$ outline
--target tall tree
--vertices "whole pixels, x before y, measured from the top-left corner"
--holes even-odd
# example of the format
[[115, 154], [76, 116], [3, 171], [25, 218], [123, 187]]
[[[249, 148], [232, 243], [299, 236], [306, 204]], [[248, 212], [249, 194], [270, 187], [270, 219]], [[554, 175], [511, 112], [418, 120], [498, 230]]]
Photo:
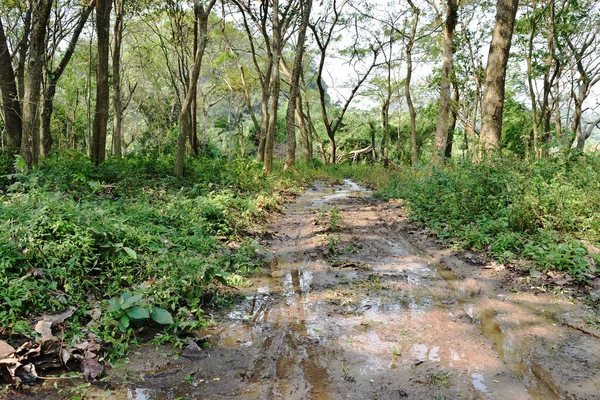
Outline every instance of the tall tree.
[[[287, 109], [286, 116], [286, 123], [287, 143], [286, 152], [285, 169], [294, 169], [296, 148], [295, 121], [298, 105], [301, 105], [301, 101], [298, 101], [299, 93], [300, 79], [303, 63], [304, 48], [307, 28], [312, 7], [312, 0], [305, 0], [300, 2], [301, 21], [298, 31], [298, 37], [296, 47], [295, 57], [291, 75]], [[301, 117], [298, 121], [302, 122]]]
[[115, 22], [113, 30], [114, 34], [113, 41], [113, 62], [112, 66], [113, 74], [113, 107], [114, 111], [113, 120], [113, 156], [117, 158], [122, 158], [122, 135], [123, 113], [122, 91], [121, 87], [122, 83], [121, 72], [121, 51], [124, 28], [124, 0], [114, 0], [115, 10]]
[[[57, 33], [51, 47], [52, 56], [46, 62], [46, 83], [44, 93], [44, 100], [41, 118], [42, 123], [40, 156], [43, 158], [49, 155], [53, 141], [50, 128], [52, 115], [54, 106], [54, 99], [58, 82], [63, 74], [73, 55], [80, 35], [95, 4], [94, 0], [87, 5], [83, 6], [72, 32], [68, 46], [62, 54], [62, 57], [57, 66], [53, 69], [52, 62], [56, 51], [66, 37], [63, 33], [65, 30], [60, 21], [55, 21]], [[69, 12], [70, 4], [66, 4], [64, 8], [67, 13]]]
[[453, 37], [457, 21], [458, 5], [458, 0], [446, 0], [445, 9], [446, 7], [446, 16], [445, 21], [442, 27], [443, 33], [443, 45], [442, 64], [439, 109], [433, 156], [433, 160], [434, 164], [439, 164], [443, 160], [447, 146], [449, 130], [449, 116], [452, 103], [451, 81], [454, 47]]
[[[377, 64], [380, 48], [359, 33], [362, 28], [357, 25], [360, 19], [356, 16], [347, 18], [343, 14], [345, 6], [351, 6], [347, 0], [343, 1], [339, 5], [336, 0], [330, 0], [327, 5], [327, 13], [323, 15], [316, 21], [309, 24], [319, 52], [316, 81], [318, 87], [321, 112], [330, 147], [329, 158], [329, 163], [335, 163], [337, 147], [336, 134], [341, 126], [343, 118], [350, 105], [356, 96], [359, 90]], [[359, 65], [366, 65], [362, 72], [357, 72], [356, 80], [350, 84], [351, 91], [336, 116], [332, 117], [328, 108], [328, 99], [323, 77], [325, 73], [325, 65], [327, 58], [331, 56], [333, 43], [341, 37], [341, 32], [350, 30], [356, 34], [352, 39], [353, 45], [344, 51], [350, 58], [348, 62], [356, 71]]]
[[488, 58], [482, 107], [482, 127], [480, 136], [482, 152], [498, 150], [501, 142], [502, 122], [502, 117], [504, 102], [505, 83], [506, 71], [511, 43], [519, 0], [498, 0], [496, 7], [496, 18]]
[[2, 101], [4, 116], [4, 120], [7, 133], [7, 147], [9, 152], [13, 154], [17, 153], [20, 149], [21, 145], [22, 125], [21, 108], [17, 87], [17, 78], [14, 72], [12, 62], [12, 58], [9, 50], [8, 43], [4, 30], [2, 20], [0, 17], [0, 89], [2, 93]]
[[[261, 86], [261, 120], [260, 131], [257, 132], [258, 138], [258, 142], [257, 157], [258, 161], [264, 161], [266, 140], [270, 122], [269, 105], [271, 98], [271, 84], [274, 82], [272, 78], [273, 70], [274, 66], [273, 61], [272, 38], [268, 31], [269, 17], [269, 7], [267, 1], [260, 2], [257, 8], [252, 5], [250, 0], [233, 0], [240, 12], [242, 17], [243, 27], [247, 35], [252, 57], [253, 65], [258, 76]], [[263, 64], [259, 61], [261, 57], [256, 41], [258, 33], [262, 38], [266, 60]], [[251, 21], [254, 26], [250, 26]], [[279, 68], [276, 64], [274, 68]]]
[[418, 161], [418, 153], [416, 125], [416, 112], [413, 103], [411, 93], [411, 85], [413, 65], [413, 60], [412, 56], [415, 43], [417, 30], [419, 22], [420, 9], [414, 4], [412, 0], [408, 0], [413, 15], [412, 18], [410, 33], [405, 38], [406, 73], [406, 76], [404, 84], [404, 92], [406, 99], [409, 112], [410, 124], [411, 148], [411, 163], [414, 168]]
[[178, 137], [178, 141], [175, 165], [175, 174], [178, 178], [183, 176], [186, 144], [187, 140], [192, 133], [191, 108], [193, 100], [196, 94], [196, 90], [204, 53], [207, 41], [208, 23], [208, 19], [216, 0], [209, 0], [208, 3], [204, 3], [199, 0], [195, 0], [195, 7], [197, 8], [198, 24], [198, 46], [194, 57], [194, 61], [189, 79], [186, 96], [181, 106], [181, 110], [179, 114], [179, 120], [180, 132]]
[[92, 134], [91, 155], [92, 162], [98, 165], [105, 161], [106, 153], [106, 141], [110, 94], [109, 83], [109, 73], [110, 17], [112, 4], [112, 0], [97, 0], [96, 5], [96, 30], [98, 39], [98, 58], [96, 74], [96, 103]]
[[51, 0], [31, 0], [32, 18], [32, 31], [31, 35], [26, 79], [23, 100], [23, 117], [21, 151], [21, 155], [25, 161], [29, 166], [33, 166], [38, 161], [40, 141], [39, 130], [39, 104], [45, 53], [46, 34], [48, 22], [53, 1]]

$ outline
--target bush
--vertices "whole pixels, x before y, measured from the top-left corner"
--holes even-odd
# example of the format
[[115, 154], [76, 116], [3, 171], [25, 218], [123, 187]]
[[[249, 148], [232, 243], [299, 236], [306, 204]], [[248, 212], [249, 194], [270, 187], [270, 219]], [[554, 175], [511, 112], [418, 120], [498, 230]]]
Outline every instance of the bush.
[[600, 158], [591, 156], [568, 154], [528, 163], [517, 159], [505, 158], [477, 164], [461, 161], [443, 168], [423, 169], [417, 171], [411, 176], [405, 174], [392, 179], [378, 195], [383, 198], [404, 198], [410, 210], [410, 217], [425, 224], [442, 239], [452, 241], [464, 248], [490, 251], [491, 255], [502, 261], [517, 256], [527, 257], [535, 261], [540, 268], [567, 271], [582, 282], [586, 279], [584, 274], [587, 270], [586, 251], [579, 241], [583, 240], [597, 244], [600, 238]]

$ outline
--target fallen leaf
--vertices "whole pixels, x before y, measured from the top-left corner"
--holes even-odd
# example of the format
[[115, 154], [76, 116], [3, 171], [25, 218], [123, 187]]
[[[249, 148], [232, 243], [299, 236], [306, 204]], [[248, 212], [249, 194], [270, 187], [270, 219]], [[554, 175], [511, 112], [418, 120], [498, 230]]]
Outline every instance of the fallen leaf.
[[65, 310], [59, 313], [51, 315], [43, 315], [42, 320], [47, 321], [52, 323], [52, 326], [59, 324], [63, 322], [67, 319], [71, 317], [77, 309], [76, 307], [72, 306], [70, 306]]
[[41, 335], [41, 338], [38, 338], [37, 341], [42, 343], [56, 340], [56, 337], [52, 333], [52, 322], [45, 320], [41, 320], [37, 322], [35, 327], [35, 331]]
[[36, 384], [38, 376], [34, 364], [28, 364], [17, 367], [15, 372], [13, 376], [18, 377], [22, 383], [32, 386]]
[[15, 350], [13, 347], [4, 341], [0, 340], [0, 359], [3, 359], [10, 356], [10, 355], [14, 354]]
[[72, 354], [71, 350], [64, 348], [63, 348], [61, 352], [61, 358], [64, 365], [66, 365], [71, 358]]
[[90, 358], [84, 358], [82, 362], [81, 367], [84, 377], [88, 380], [94, 380], [104, 371], [104, 367], [100, 363], [94, 359]]

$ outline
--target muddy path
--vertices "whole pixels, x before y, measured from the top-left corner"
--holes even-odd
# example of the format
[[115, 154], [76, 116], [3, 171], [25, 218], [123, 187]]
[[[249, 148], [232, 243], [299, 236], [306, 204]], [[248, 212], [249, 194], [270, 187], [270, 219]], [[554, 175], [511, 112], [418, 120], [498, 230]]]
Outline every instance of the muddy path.
[[[380, 201], [350, 180], [341, 185], [317, 184], [287, 207], [283, 215], [271, 226], [272, 236], [264, 243], [269, 252], [269, 267], [242, 289], [243, 299], [221, 315], [214, 316], [217, 323], [198, 335], [203, 338], [180, 351], [166, 347], [143, 347], [114, 369], [108, 382], [112, 390], [77, 389], [88, 398], [167, 399], [185, 398], [214, 399], [600, 399], [600, 335], [585, 325], [583, 307], [550, 294], [522, 292], [514, 288], [514, 280], [502, 266], [481, 262], [476, 254], [454, 252], [437, 247], [433, 238], [408, 223], [400, 204]], [[63, 395], [75, 392], [66, 386]]]

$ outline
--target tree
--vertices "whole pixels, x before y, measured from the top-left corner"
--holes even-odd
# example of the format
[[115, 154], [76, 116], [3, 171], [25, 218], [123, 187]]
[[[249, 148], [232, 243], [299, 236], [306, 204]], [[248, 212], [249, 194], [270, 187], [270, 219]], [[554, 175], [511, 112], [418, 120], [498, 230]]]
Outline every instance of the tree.
[[91, 153], [92, 162], [98, 165], [104, 162], [106, 154], [106, 141], [109, 106], [109, 40], [110, 16], [112, 4], [112, 0], [96, 0], [96, 29], [98, 41], [97, 47], [98, 51], [98, 63], [96, 73], [96, 103], [92, 134]]
[[454, 48], [453, 37], [457, 20], [458, 4], [458, 0], [446, 0], [446, 18], [443, 27], [443, 45], [442, 64], [439, 107], [438, 118], [432, 161], [436, 164], [440, 164], [445, 155], [447, 146], [449, 130], [449, 119], [450, 109], [452, 104], [451, 81]]
[[408, 0], [413, 16], [409, 35], [405, 37], [406, 74], [404, 85], [404, 92], [409, 112], [410, 122], [411, 150], [411, 163], [413, 167], [417, 165], [418, 159], [417, 134], [416, 129], [416, 114], [411, 95], [411, 86], [413, 63], [412, 54], [416, 39], [416, 35], [419, 21], [420, 10], [415, 5], [412, 0]]
[[[56, 93], [57, 83], [63, 74], [73, 55], [80, 35], [95, 4], [95, 0], [92, 0], [89, 4], [82, 7], [78, 18], [74, 19], [76, 22], [72, 29], [72, 34], [68, 46], [62, 54], [62, 57], [57, 66], [53, 68], [52, 62], [59, 46], [67, 36], [66, 34], [71, 29], [66, 29], [63, 23], [59, 21], [55, 21], [55, 25], [56, 34], [53, 35], [54, 39], [51, 47], [49, 60], [46, 60], [46, 83], [44, 93], [44, 100], [41, 118], [42, 123], [40, 156], [43, 158], [47, 157], [50, 153], [53, 141], [50, 127], [54, 104], [54, 98]], [[63, 7], [63, 12], [68, 15], [71, 4], [65, 4]], [[64, 18], [69, 17], [65, 14]]]
[[195, 95], [203, 57], [207, 42], [208, 20], [211, 11], [217, 0], [211, 0], [206, 4], [201, 3], [200, 0], [195, 0], [195, 7], [197, 7], [198, 25], [198, 46], [194, 57], [194, 61], [189, 79], [187, 91], [185, 98], [181, 106], [179, 117], [180, 132], [178, 138], [175, 166], [175, 174], [178, 178], [183, 176], [186, 144], [188, 137], [192, 134], [191, 107]]
[[[342, 14], [345, 6], [349, 5], [349, 1], [342, 1], [340, 5], [334, 0], [330, 0], [326, 7], [327, 11], [316, 21], [309, 24], [319, 52], [319, 57], [316, 80], [319, 91], [320, 104], [323, 121], [329, 141], [330, 148], [329, 163], [335, 163], [337, 146], [335, 136], [341, 125], [344, 115], [361, 87], [377, 64], [380, 50], [374, 43], [369, 43], [369, 37], [362, 36], [361, 29], [365, 27], [357, 25], [360, 19], [356, 15], [352, 18], [347, 18]], [[331, 116], [328, 110], [328, 99], [323, 80], [326, 59], [331, 55], [333, 42], [337, 40], [342, 31], [347, 31], [350, 27], [354, 34], [350, 48], [343, 49], [341, 53], [349, 57], [348, 63], [357, 70], [359, 64], [367, 64], [363, 71], [357, 71], [357, 76], [354, 82], [350, 84], [351, 91], [335, 117]], [[344, 20], [353, 25], [344, 25]], [[370, 36], [372, 32], [365, 32]]]
[[7, 146], [9, 153], [15, 154], [19, 151], [21, 146], [22, 126], [21, 107], [17, 87], [17, 79], [13, 69], [11, 57], [9, 50], [8, 43], [4, 30], [2, 21], [0, 18], [0, 89], [2, 93], [2, 100], [5, 126], [7, 131]]
[[31, 0], [32, 18], [32, 29], [28, 60], [28, 65], [23, 100], [23, 117], [21, 151], [21, 155], [29, 167], [37, 163], [39, 156], [40, 141], [38, 111], [45, 55], [46, 32], [53, 0]]
[[115, 10], [115, 17], [113, 45], [113, 63], [112, 67], [113, 73], [113, 107], [114, 111], [113, 122], [113, 156], [117, 158], [122, 158], [122, 135], [123, 113], [122, 91], [121, 86], [122, 82], [121, 73], [121, 51], [124, 26], [124, 0], [114, 0]]
[[[600, 82], [600, 17], [597, 12], [599, 2], [593, 1], [584, 1], [560, 13], [559, 20], [562, 29], [566, 30], [564, 37], [566, 48], [558, 42], [560, 51], [567, 51], [577, 73], [573, 74], [571, 95], [574, 105], [574, 112], [571, 130], [571, 135], [568, 141], [568, 148], [571, 148], [576, 139], [576, 149], [583, 150], [587, 139], [591, 135], [593, 128], [597, 123], [593, 122], [584, 130], [584, 124], [583, 115], [586, 109], [585, 104], [594, 86]], [[573, 26], [573, 21], [577, 21], [577, 25]]]
[[483, 98], [482, 111], [481, 150], [484, 152], [499, 149], [502, 129], [502, 117], [504, 98], [506, 70], [519, 0], [498, 0], [496, 7], [496, 19], [491, 42], [486, 70], [485, 86]]
[[[301, 16], [301, 20], [298, 32], [298, 37], [296, 47], [295, 57], [290, 82], [290, 87], [288, 99], [288, 104], [286, 114], [286, 122], [287, 144], [286, 152], [285, 169], [294, 169], [296, 148], [295, 125], [295, 121], [298, 105], [301, 105], [301, 101], [298, 100], [299, 94], [300, 76], [303, 66], [304, 47], [307, 28], [312, 7], [312, 0], [300, 1]], [[299, 122], [302, 122], [302, 118], [299, 118]]]

